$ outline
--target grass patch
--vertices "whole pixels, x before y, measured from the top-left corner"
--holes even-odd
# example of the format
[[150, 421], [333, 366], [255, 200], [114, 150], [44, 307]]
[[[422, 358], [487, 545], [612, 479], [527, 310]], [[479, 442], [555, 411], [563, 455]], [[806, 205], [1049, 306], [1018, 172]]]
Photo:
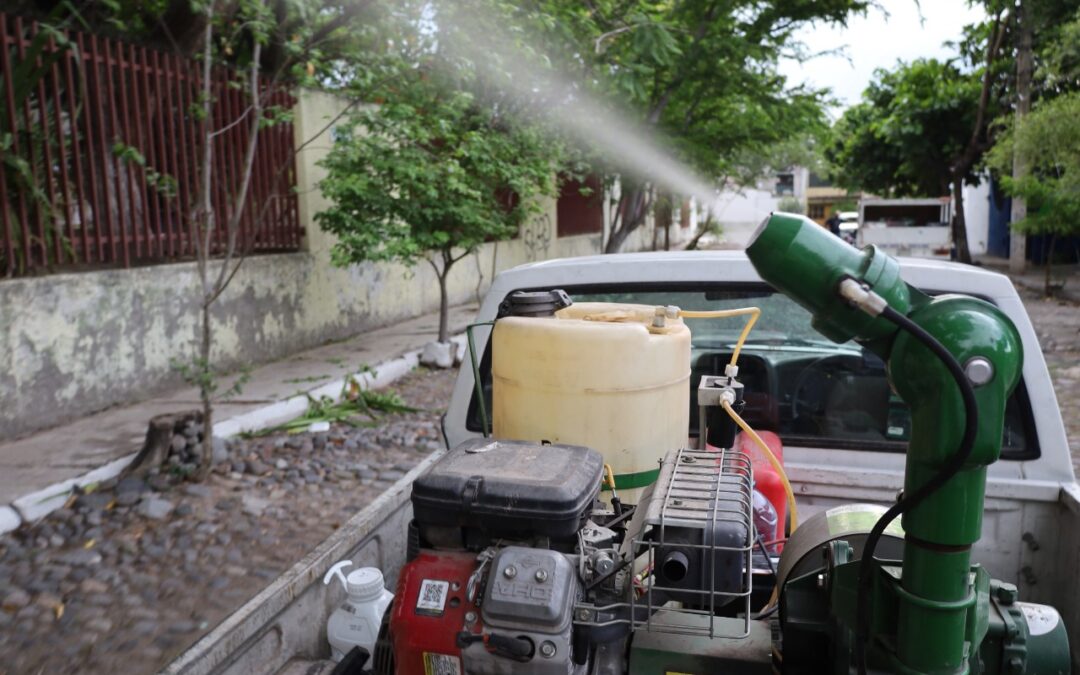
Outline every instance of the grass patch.
[[246, 432], [241, 436], [249, 438], [283, 431], [289, 433], [301, 433], [307, 430], [312, 423], [323, 422], [345, 424], [354, 427], [373, 427], [383, 414], [418, 412], [420, 410], [406, 404], [396, 392], [386, 392], [363, 389], [355, 378], [349, 377], [345, 382], [340, 400], [335, 402], [331, 397], [324, 396], [317, 399], [308, 394], [308, 408], [304, 415], [281, 425], [256, 432]]
[[287, 379], [282, 382], [292, 384], [313, 383], [328, 379], [332, 376], [328, 375], [315, 375], [313, 376]]

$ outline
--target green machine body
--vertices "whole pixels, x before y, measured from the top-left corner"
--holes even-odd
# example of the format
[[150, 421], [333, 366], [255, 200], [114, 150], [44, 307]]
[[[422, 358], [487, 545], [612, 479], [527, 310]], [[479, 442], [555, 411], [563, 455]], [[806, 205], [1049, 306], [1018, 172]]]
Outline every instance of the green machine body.
[[[966, 371], [978, 409], [978, 423], [969, 459], [944, 485], [903, 515], [903, 560], [875, 564], [870, 582], [872, 610], [865, 649], [871, 671], [906, 673], [1068, 673], [1068, 645], [1063, 631], [1037, 636], [1048, 659], [1031, 658], [1030, 645], [1021, 658], [1011, 652], [1002, 658], [993, 650], [1010, 650], [1029, 636], [1009, 618], [1013, 613], [990, 590], [1002, 587], [971, 561], [971, 546], [980, 538], [987, 467], [1000, 456], [1005, 403], [1019, 381], [1023, 358], [1020, 337], [1010, 320], [991, 303], [961, 295], [930, 296], [904, 283], [899, 263], [872, 246], [858, 251], [802, 215], [774, 214], [762, 224], [747, 247], [747, 255], [763, 279], [812, 313], [815, 329], [836, 342], [855, 340], [885, 360], [891, 386], [911, 409], [911, 435], [906, 457], [904, 492], [910, 495], [932, 478], [959, 448], [967, 417], [958, 382], [939, 358], [909, 332], [841, 293], [841, 283], [852, 280], [877, 302], [910, 319], [939, 342]], [[823, 557], [823, 570], [789, 582], [780, 590], [785, 672], [849, 672], [853, 659], [859, 563], [848, 546]], [[844, 542], [822, 542], [822, 547], [838, 546]]]

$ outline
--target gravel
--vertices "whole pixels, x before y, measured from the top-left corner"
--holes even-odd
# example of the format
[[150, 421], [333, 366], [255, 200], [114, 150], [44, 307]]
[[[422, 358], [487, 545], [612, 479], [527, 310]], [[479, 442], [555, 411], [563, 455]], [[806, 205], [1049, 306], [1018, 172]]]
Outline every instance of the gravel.
[[148, 496], [143, 499], [138, 508], [138, 513], [144, 517], [156, 520], [161, 520], [167, 518], [172, 512], [174, 508], [174, 504], [170, 501], [153, 496]]
[[[335, 425], [322, 434], [275, 434], [247, 439], [215, 440], [215, 470], [204, 483], [185, 482], [183, 474], [195, 465], [180, 460], [145, 479], [133, 477], [102, 482], [93, 493], [77, 495], [67, 506], [35, 524], [0, 536], [0, 674], [29, 672], [154, 673], [325, 539], [340, 525], [441, 444], [438, 420], [453, 385], [454, 372], [417, 370], [394, 387], [410, 405], [430, 412], [385, 415], [372, 428]], [[187, 454], [201, 441], [202, 425], [191, 422], [174, 431], [174, 453], [181, 437]]]

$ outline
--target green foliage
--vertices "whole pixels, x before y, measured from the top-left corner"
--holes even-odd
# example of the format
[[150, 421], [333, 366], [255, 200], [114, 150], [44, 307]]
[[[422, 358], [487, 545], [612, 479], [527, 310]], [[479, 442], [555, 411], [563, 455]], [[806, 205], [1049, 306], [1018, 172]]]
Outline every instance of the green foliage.
[[[978, 74], [961, 70], [955, 63], [929, 59], [920, 59], [890, 71], [878, 70], [873, 81], [863, 94], [863, 101], [847, 110], [836, 124], [825, 154], [832, 168], [834, 180], [848, 188], [898, 196], [939, 196], [948, 194], [952, 166], [967, 144], [973, 129], [981, 86]], [[967, 179], [977, 180], [972, 172]]]
[[178, 194], [179, 184], [176, 178], [169, 174], [163, 173], [147, 165], [147, 161], [143, 154], [136, 148], [117, 140], [113, 145], [112, 150], [113, 155], [126, 164], [134, 164], [143, 169], [143, 175], [147, 185], [167, 199], [175, 198]]
[[[353, 377], [346, 379], [340, 399], [336, 401], [326, 395], [317, 399], [308, 394], [309, 406], [304, 415], [284, 424], [264, 432], [286, 431], [290, 433], [300, 433], [306, 431], [313, 423], [322, 422], [345, 424], [353, 427], [370, 426], [382, 413], [395, 414], [417, 412], [418, 409], [407, 405], [396, 392], [381, 392], [363, 388]], [[358, 420], [359, 415], [367, 417], [368, 421]]]
[[[988, 156], [988, 165], [997, 172], [1007, 194], [1024, 198], [1027, 203], [1027, 217], [1012, 226], [1025, 232], [1059, 235], [1080, 234], [1080, 91], [1039, 103], [1019, 124], [1004, 133]], [[1029, 172], [1021, 178], [1013, 178], [1012, 171], [1014, 152], [1023, 155], [1028, 163]]]
[[754, 166], [754, 159], [776, 152], [776, 147], [808, 133], [821, 133], [827, 126], [822, 112], [823, 92], [789, 87], [776, 68], [781, 54], [803, 54], [794, 32], [811, 21], [843, 23], [852, 12], [863, 11], [870, 4], [859, 0], [831, 0], [813, 3], [793, 1], [715, 3], [710, 0], [693, 0], [677, 3], [657, 3], [644, 0], [601, 0], [585, 3], [568, 0], [551, 0], [539, 4], [564, 31], [569, 31], [572, 44], [568, 51], [589, 64], [598, 88], [631, 105], [641, 120], [660, 131], [683, 159], [708, 176], [720, 178], [739, 176], [748, 181], [780, 165]]
[[[57, 194], [57, 201], [67, 201], [59, 184], [49, 185], [51, 170], [45, 163], [45, 147], [56, 156], [64, 156], [63, 147], [72, 141], [54, 123], [56, 101], [39, 99], [38, 88], [54, 66], [69, 55], [78, 60], [80, 55], [76, 44], [69, 39], [63, 30], [68, 22], [61, 18], [63, 14], [78, 15], [69, 3], [63, 2], [37, 28], [25, 49], [23, 57], [15, 60], [9, 76], [0, 72], [0, 119], [5, 127], [9, 119], [14, 119], [15, 127], [0, 134], [0, 160], [4, 173], [9, 201], [0, 207], [9, 211], [8, 218], [14, 225], [11, 232], [14, 254], [14, 260], [5, 260], [5, 254], [0, 251], [0, 270], [9, 274], [24, 271], [22, 218], [24, 212], [15, 208], [16, 194], [25, 212], [29, 239], [27, 245], [42, 251], [48, 261], [53, 262], [55, 238], [61, 237], [61, 248], [70, 254], [71, 243], [55, 230], [55, 210], [65, 208], [64, 204], [56, 204], [48, 192], [51, 187]], [[28, 119], [20, 111], [33, 110], [35, 115]], [[36, 223], [41, 223], [42, 235], [37, 228]], [[29, 24], [24, 30], [31, 31]]]
[[236, 373], [236, 378], [228, 388], [220, 390], [222, 380], [227, 374], [216, 370], [208, 360], [200, 357], [195, 357], [188, 363], [174, 358], [170, 360], [170, 368], [179, 374], [186, 383], [199, 389], [201, 394], [214, 401], [225, 401], [235, 397], [242, 393], [244, 387], [251, 378], [251, 369], [248, 365], [241, 367]]
[[369, 260], [395, 260], [411, 265], [435, 252], [444, 264], [437, 270], [441, 277], [452, 263], [476, 249], [484, 241], [511, 238], [530, 213], [538, 208], [536, 196], [552, 193], [557, 155], [537, 131], [518, 125], [477, 104], [473, 96], [460, 92], [448, 92], [416, 80], [393, 100], [357, 112], [346, 129], [339, 131], [334, 147], [322, 164], [329, 173], [319, 186], [334, 205], [315, 216], [320, 226], [338, 237], [333, 259], [340, 265]]
[[1042, 83], [1044, 95], [1058, 94], [1070, 91], [1080, 91], [1080, 9], [1078, 9], [1069, 21], [1059, 24], [1054, 31], [1053, 37], [1048, 41], [1040, 52], [1040, 64], [1036, 74]]
[[778, 211], [789, 213], [806, 214], [806, 205], [799, 199], [792, 196], [786, 196], [779, 200], [777, 207]]

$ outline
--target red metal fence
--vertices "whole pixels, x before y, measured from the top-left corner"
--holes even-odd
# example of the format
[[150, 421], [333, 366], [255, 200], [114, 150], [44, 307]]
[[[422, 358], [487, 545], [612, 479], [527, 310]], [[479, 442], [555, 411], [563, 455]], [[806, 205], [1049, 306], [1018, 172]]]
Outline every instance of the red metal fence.
[[[250, 121], [243, 117], [251, 101], [242, 87], [236, 86], [237, 74], [220, 68], [214, 71], [212, 115], [203, 123], [197, 114], [202, 86], [199, 63], [159, 51], [73, 31], [53, 32], [33, 22], [0, 13], [0, 278], [62, 269], [125, 266], [189, 259], [195, 255], [193, 206], [197, 200], [205, 127], [222, 132], [214, 137], [213, 196], [217, 224], [212, 251], [221, 254], [226, 243], [225, 226], [240, 184], [243, 156], [250, 133]], [[295, 191], [296, 177], [292, 123], [278, 122], [259, 131], [252, 180], [239, 231], [238, 247], [241, 252], [297, 251], [301, 237]], [[272, 91], [264, 97], [267, 108], [289, 109], [295, 103], [287, 91]]]

